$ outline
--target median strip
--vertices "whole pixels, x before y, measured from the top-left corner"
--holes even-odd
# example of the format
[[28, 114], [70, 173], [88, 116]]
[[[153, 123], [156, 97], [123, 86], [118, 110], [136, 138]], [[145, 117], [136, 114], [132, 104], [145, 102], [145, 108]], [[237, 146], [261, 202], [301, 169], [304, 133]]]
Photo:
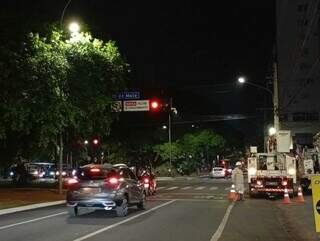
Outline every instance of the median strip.
[[57, 216], [67, 214], [67, 212], [61, 212], [59, 213], [58, 213], [50, 215], [45, 216], [38, 218], [25, 221], [21, 222], [8, 225], [2, 226], [1, 225], [0, 230], [6, 229], [12, 227], [20, 225], [29, 223], [34, 222], [41, 220], [46, 219]]
[[17, 207], [0, 210], [0, 215], [10, 214], [13, 213], [18, 212], [31, 210], [41, 208], [53, 206], [58, 205], [64, 204], [67, 202], [64, 200], [62, 200], [60, 201], [47, 202], [28, 205]]

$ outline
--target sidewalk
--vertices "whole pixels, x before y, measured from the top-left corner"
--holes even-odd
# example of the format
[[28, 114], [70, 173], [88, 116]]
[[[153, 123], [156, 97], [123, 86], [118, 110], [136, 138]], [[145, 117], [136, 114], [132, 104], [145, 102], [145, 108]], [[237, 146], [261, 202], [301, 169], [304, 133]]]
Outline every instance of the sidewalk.
[[65, 200], [65, 194], [60, 195], [57, 190], [53, 189], [48, 189], [26, 188], [0, 188], [0, 209], [12, 208], [15, 207], [33, 204], [44, 203], [58, 201]]
[[304, 197], [306, 202], [304, 203], [296, 203], [291, 199], [292, 204], [284, 204], [278, 203], [277, 206], [281, 211], [281, 218], [285, 228], [287, 232], [296, 234], [296, 240], [307, 241], [311, 241], [320, 240], [320, 234], [315, 233], [315, 227], [313, 210], [312, 203], [312, 197], [313, 196], [309, 195]]

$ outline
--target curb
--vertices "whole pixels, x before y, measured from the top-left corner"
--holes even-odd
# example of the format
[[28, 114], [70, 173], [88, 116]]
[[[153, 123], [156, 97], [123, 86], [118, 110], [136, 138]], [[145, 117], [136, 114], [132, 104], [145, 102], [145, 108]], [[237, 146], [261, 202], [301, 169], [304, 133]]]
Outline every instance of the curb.
[[31, 210], [41, 208], [53, 206], [58, 205], [65, 204], [66, 202], [65, 200], [61, 200], [59, 201], [47, 202], [43, 203], [39, 203], [35, 204], [27, 205], [24, 206], [11, 208], [5, 209], [0, 210], [0, 215], [2, 215], [14, 213], [18, 212]]

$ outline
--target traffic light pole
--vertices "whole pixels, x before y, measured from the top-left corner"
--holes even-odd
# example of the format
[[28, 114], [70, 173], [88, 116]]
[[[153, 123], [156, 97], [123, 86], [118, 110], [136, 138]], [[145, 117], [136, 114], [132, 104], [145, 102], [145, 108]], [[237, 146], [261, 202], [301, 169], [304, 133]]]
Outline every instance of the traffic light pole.
[[169, 138], [169, 160], [170, 168], [169, 166], [170, 173], [171, 175], [172, 167], [172, 138], [171, 134], [172, 136], [171, 129], [171, 102], [170, 105], [170, 109], [168, 118], [169, 118], [168, 122], [169, 122], [168, 134]]

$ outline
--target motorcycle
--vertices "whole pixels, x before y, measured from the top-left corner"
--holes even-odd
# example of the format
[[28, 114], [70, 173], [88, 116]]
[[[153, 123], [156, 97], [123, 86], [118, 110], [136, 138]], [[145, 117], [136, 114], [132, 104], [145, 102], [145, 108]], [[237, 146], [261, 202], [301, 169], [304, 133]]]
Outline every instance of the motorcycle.
[[143, 183], [147, 196], [154, 195], [156, 192], [156, 183], [155, 176], [153, 174], [147, 173], [143, 173], [140, 177], [140, 181]]

